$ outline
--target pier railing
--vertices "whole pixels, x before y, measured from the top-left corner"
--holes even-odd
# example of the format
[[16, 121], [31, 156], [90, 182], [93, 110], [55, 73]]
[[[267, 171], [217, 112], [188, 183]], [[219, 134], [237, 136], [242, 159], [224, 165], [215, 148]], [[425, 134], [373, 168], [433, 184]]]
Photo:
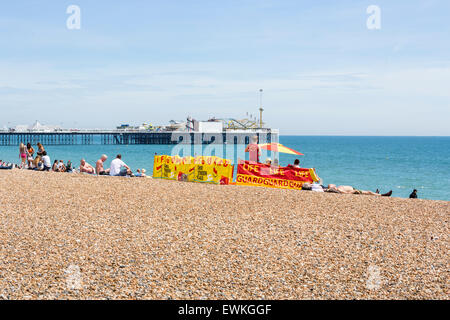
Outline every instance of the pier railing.
[[45, 145], [90, 145], [94, 144], [115, 145], [146, 144], [156, 144], [167, 145], [183, 143], [196, 144], [224, 143], [227, 144], [248, 144], [252, 135], [258, 135], [261, 141], [270, 142], [278, 138], [278, 130], [243, 130], [230, 132], [214, 133], [204, 133], [180, 131], [171, 131], [158, 132], [127, 129], [123, 130], [113, 130], [85, 129], [83, 130], [64, 130], [47, 132], [43, 131], [26, 131], [22, 132], [6, 131], [0, 131], [0, 146], [16, 146], [22, 143], [30, 143], [34, 145], [39, 142]]

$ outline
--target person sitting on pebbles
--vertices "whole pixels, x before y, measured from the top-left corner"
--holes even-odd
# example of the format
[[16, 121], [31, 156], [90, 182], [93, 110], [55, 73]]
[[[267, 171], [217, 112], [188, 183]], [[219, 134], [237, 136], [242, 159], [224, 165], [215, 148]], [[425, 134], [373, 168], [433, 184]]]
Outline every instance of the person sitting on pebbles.
[[60, 160], [57, 167], [58, 172], [66, 172], [67, 170], [66, 166], [64, 164], [63, 160]]
[[118, 154], [115, 159], [111, 161], [110, 170], [110, 175], [113, 176], [127, 176], [127, 175], [131, 176], [132, 174], [130, 167], [125, 164], [121, 159], [122, 158], [121, 154]]
[[38, 170], [43, 169], [42, 161], [41, 160], [41, 156], [36, 156], [36, 158], [32, 161], [30, 167], [28, 167], [32, 170]]
[[146, 177], [146, 170], [144, 169], [137, 169], [136, 174], [135, 172], [135, 177]]
[[104, 153], [98, 161], [97, 159], [96, 166], [96, 171], [98, 175], [109, 175], [110, 170], [109, 168], [105, 170], [104, 168], [104, 164], [105, 162], [108, 158]]
[[52, 166], [52, 171], [57, 172], [59, 172], [58, 167], [58, 162], [59, 164], [58, 160], [54, 160], [54, 162]]
[[71, 160], [68, 160], [66, 167], [66, 172], [71, 173], [73, 172], [73, 169]]
[[41, 160], [43, 165], [42, 167], [42, 171], [50, 171], [51, 167], [51, 162], [50, 158], [45, 150], [42, 153], [42, 155]]
[[95, 172], [95, 171], [94, 167], [85, 161], [85, 159], [81, 159], [80, 164], [80, 172], [83, 173], [94, 174]]

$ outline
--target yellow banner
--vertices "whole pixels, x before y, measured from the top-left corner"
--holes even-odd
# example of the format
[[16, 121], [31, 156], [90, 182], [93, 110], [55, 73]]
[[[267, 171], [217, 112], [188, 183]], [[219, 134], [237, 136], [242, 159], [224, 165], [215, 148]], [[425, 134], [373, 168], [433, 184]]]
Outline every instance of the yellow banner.
[[194, 158], [192, 157], [185, 157], [181, 158], [176, 156], [173, 160], [172, 160], [174, 164], [173, 168], [174, 176], [177, 178], [174, 180], [183, 181], [193, 181], [194, 175], [195, 166], [194, 163]]
[[154, 157], [153, 174], [153, 178], [162, 178], [163, 166], [165, 159], [168, 156], [162, 155], [160, 156], [156, 156]]
[[186, 157], [182, 158], [178, 156], [155, 156], [154, 165], [153, 177], [181, 181], [190, 181], [206, 183], [221, 184], [228, 184], [232, 182], [233, 172], [233, 167], [230, 160], [212, 156]]

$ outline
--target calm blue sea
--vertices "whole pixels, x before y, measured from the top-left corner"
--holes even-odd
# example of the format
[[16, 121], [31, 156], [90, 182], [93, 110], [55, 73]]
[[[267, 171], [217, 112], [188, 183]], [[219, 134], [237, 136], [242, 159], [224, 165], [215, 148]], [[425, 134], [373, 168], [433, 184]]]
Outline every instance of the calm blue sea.
[[[375, 191], [378, 187], [383, 193], [392, 189], [395, 197], [408, 197], [412, 189], [416, 188], [420, 198], [450, 201], [450, 137], [362, 137], [320, 136], [280, 136], [280, 143], [306, 154], [299, 157], [302, 167], [314, 167], [325, 184], [333, 183], [339, 185], [351, 185], [359, 189]], [[69, 160], [78, 165], [82, 157], [94, 165], [99, 156], [104, 153], [109, 156], [107, 166], [117, 153], [121, 153], [125, 162], [134, 169], [145, 168], [151, 174], [154, 154], [171, 154], [173, 146], [163, 145], [130, 145], [126, 146], [108, 145], [91, 145], [87, 146], [45, 146], [52, 160], [58, 159]], [[232, 159], [243, 158], [245, 154], [241, 145], [239, 151], [236, 146], [224, 146], [216, 149], [210, 147], [205, 152]], [[11, 162], [19, 162], [18, 147], [0, 147], [0, 159]], [[280, 154], [280, 165], [286, 165], [293, 162], [297, 156]], [[195, 150], [191, 148], [191, 155], [202, 153], [201, 146], [197, 146]], [[275, 156], [269, 153], [268, 158]]]

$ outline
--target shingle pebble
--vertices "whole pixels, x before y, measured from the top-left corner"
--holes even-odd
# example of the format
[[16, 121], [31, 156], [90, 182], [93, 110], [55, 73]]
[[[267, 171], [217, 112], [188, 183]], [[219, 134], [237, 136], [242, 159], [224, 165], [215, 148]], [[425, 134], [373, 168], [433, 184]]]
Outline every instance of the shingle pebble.
[[0, 299], [449, 299], [449, 202], [316, 193], [312, 192], [263, 188], [209, 185], [140, 178], [105, 178], [77, 174], [43, 173], [20, 170], [0, 171]]

